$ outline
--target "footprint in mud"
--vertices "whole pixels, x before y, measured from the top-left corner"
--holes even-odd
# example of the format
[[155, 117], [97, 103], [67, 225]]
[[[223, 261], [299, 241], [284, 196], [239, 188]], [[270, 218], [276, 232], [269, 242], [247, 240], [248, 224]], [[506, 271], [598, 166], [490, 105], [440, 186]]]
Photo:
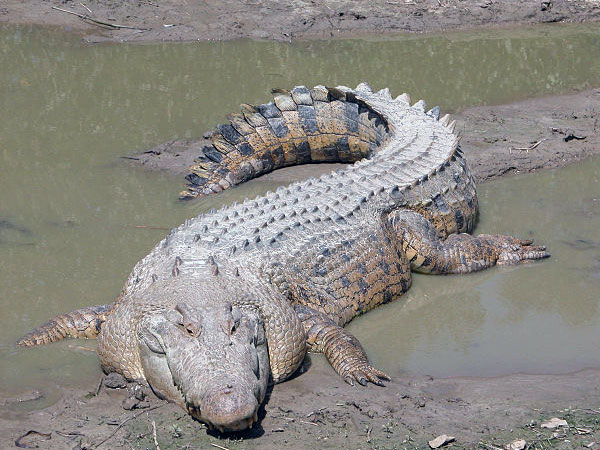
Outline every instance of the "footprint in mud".
[[30, 241], [24, 241], [26, 237], [31, 237], [33, 234], [31, 230], [21, 225], [16, 224], [15, 222], [7, 218], [0, 218], [0, 245], [11, 246], [23, 246], [36, 245]]

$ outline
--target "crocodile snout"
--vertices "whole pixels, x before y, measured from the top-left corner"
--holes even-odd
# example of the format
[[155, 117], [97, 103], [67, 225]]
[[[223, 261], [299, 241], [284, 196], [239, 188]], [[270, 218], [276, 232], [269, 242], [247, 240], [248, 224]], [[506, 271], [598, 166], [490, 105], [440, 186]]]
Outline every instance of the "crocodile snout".
[[252, 390], [243, 390], [231, 385], [223, 387], [207, 393], [204, 397], [200, 407], [201, 417], [196, 418], [223, 432], [239, 431], [251, 427], [257, 420], [257, 414], [259, 406], [259, 402]]

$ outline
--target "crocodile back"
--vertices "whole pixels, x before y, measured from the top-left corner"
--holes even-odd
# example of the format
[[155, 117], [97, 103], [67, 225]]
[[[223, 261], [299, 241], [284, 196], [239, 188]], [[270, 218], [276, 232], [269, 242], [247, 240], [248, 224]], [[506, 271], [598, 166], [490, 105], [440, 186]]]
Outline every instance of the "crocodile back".
[[179, 272], [210, 273], [209, 260], [236, 259], [251, 252], [268, 255], [274, 249], [288, 246], [291, 252], [317, 231], [330, 229], [342, 233], [352, 233], [355, 227], [363, 227], [366, 209], [374, 217], [395, 208], [408, 208], [418, 211], [431, 220], [442, 235], [471, 230], [477, 213], [477, 201], [473, 179], [463, 158], [454, 129], [447, 116], [439, 118], [439, 107], [427, 111], [423, 100], [411, 105], [407, 93], [393, 99], [386, 88], [374, 93], [365, 82], [355, 88], [297, 87], [288, 92], [276, 91], [273, 102], [255, 107], [243, 106], [242, 113], [232, 116], [229, 124], [217, 127], [212, 146], [204, 149], [200, 167], [192, 167], [188, 196], [208, 195], [282, 166], [318, 161], [356, 162], [338, 171], [292, 184], [239, 204], [234, 204], [189, 220], [174, 230], [145, 258], [136, 265], [126, 286], [126, 292], [146, 287], [153, 279], [172, 276]]

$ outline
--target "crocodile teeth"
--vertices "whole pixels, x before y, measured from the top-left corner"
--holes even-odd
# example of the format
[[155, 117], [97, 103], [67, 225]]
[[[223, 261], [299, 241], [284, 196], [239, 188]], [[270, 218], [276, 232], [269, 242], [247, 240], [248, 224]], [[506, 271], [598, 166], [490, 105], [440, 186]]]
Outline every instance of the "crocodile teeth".
[[391, 98], [392, 98], [390, 93], [389, 88], [384, 88], [377, 92], [377, 95], [381, 96], [387, 99], [391, 100]]
[[372, 93], [372, 89], [369, 84], [365, 82], [362, 82], [357, 85], [356, 90], [359, 91], [367, 93]]
[[439, 106], [435, 106], [435, 107], [428, 111], [426, 114], [432, 117], [436, 120], [439, 120], [440, 110]]
[[412, 107], [421, 111], [425, 112], [426, 108], [426, 104], [424, 100], [418, 100]]
[[449, 122], [450, 118], [451, 117], [447, 114], [443, 116], [439, 121], [443, 126], [447, 126]]
[[404, 93], [400, 95], [395, 99], [397, 102], [399, 101], [404, 103], [408, 105], [410, 104], [410, 96], [406, 93]]
[[448, 129], [451, 133], [455, 133], [454, 132], [456, 125], [456, 120], [454, 120], [448, 125]]

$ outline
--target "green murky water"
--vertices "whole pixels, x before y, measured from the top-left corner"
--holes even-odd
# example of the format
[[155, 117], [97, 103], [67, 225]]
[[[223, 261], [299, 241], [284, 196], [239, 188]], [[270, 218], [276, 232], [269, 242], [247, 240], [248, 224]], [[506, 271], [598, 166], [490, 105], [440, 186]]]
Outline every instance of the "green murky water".
[[[96, 355], [83, 349], [94, 345], [77, 340], [30, 350], [15, 349], [13, 342], [22, 334], [51, 316], [86, 305], [111, 302], [133, 266], [172, 226], [211, 207], [258, 194], [281, 183], [281, 176], [255, 182], [212, 198], [184, 204], [174, 200], [183, 183], [180, 177], [144, 172], [122, 164], [118, 157], [175, 138], [197, 136], [237, 109], [239, 102], [263, 102], [270, 88], [303, 84], [354, 85], [366, 79], [376, 88], [389, 86], [394, 93], [408, 92], [451, 111], [473, 104], [497, 103], [534, 95], [544, 95], [600, 85], [600, 31], [595, 27], [550, 27], [519, 31], [502, 31], [384, 40], [347, 40], [290, 44], [250, 41], [215, 43], [86, 46], [70, 36], [48, 30], [24, 28], [0, 28], [0, 361], [0, 393], [59, 383], [90, 386], [99, 375]], [[479, 231], [496, 231], [534, 237], [549, 246], [554, 258], [539, 264], [460, 277], [417, 277], [408, 296], [351, 324], [376, 363], [393, 374], [401, 371], [422, 372], [438, 375], [495, 375], [513, 372], [563, 372], [589, 366], [600, 367], [598, 298], [600, 293], [600, 160], [568, 169], [488, 184], [480, 188], [482, 219]]]

